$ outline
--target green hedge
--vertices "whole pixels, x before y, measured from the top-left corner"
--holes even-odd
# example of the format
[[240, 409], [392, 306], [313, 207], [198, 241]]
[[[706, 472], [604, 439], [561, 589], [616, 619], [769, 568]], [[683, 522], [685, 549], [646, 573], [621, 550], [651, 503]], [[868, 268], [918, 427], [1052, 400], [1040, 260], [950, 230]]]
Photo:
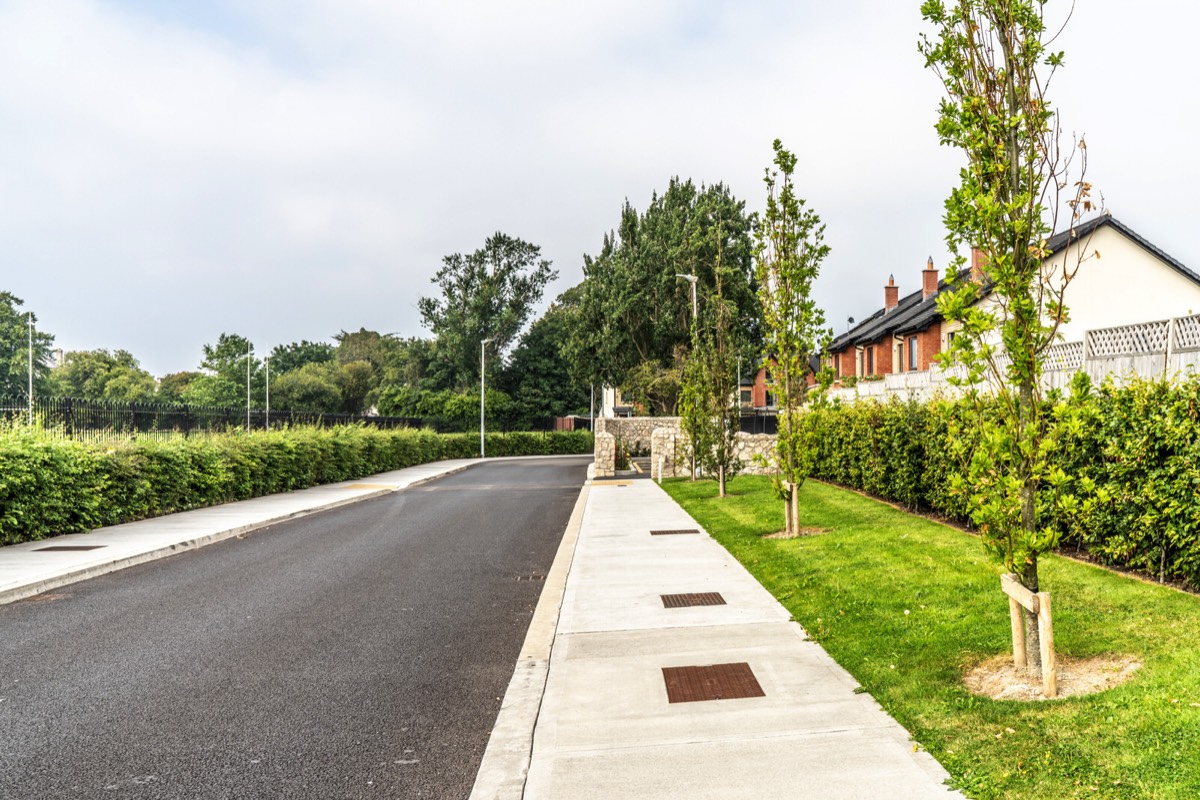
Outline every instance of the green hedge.
[[[1048, 400], [1061, 442], [1056, 459], [1070, 479], [1067, 502], [1055, 501], [1044, 486], [1039, 494], [1039, 514], [1060, 532], [1062, 547], [1086, 552], [1099, 561], [1200, 587], [1200, 378], [1194, 376], [1175, 382], [1137, 380], [1121, 388], [1110, 383], [1096, 388], [1081, 375], [1068, 398], [1056, 394]], [[979, 412], [966, 400], [892, 401], [837, 404], [815, 409], [805, 417], [817, 444], [813, 476], [856, 488], [915, 509], [931, 511], [966, 523], [968, 497], [950, 491], [953, 476], [966, 473], [959, 452], [969, 458], [980, 424], [976, 414], [991, 412], [986, 406]]]
[[[294, 428], [282, 431], [127, 443], [116, 446], [92, 445], [51, 437], [35, 430], [17, 428], [0, 431], [0, 545], [35, 540], [195, 508], [347, 480], [433, 461], [478, 456], [479, 438], [468, 434], [441, 435], [417, 430], [383, 431], [361, 425], [331, 428]], [[488, 434], [486, 446], [489, 457], [592, 453], [591, 432], [584, 432]]]

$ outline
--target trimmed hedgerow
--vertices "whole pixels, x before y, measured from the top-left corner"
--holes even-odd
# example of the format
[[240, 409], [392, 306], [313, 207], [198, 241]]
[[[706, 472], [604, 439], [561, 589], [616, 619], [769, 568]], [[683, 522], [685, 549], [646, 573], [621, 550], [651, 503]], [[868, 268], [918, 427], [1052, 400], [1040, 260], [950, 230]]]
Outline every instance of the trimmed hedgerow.
[[[329, 428], [295, 428], [279, 431], [105, 445], [92, 445], [51, 437], [35, 430], [17, 428], [0, 431], [0, 545], [33, 540], [191, 509], [335, 482], [439, 460], [477, 456], [479, 437], [466, 434], [441, 435], [421, 430], [385, 431], [362, 426]], [[541, 455], [591, 453], [593, 446], [590, 432], [487, 434], [488, 456]]]
[[[1081, 374], [1066, 398], [1056, 394], [1046, 400], [1053, 414], [1059, 446], [1053, 464], [1065, 472], [1066, 483], [1055, 488], [1046, 483], [1039, 489], [1039, 520], [1059, 532], [1062, 547], [1083, 552], [1104, 563], [1143, 571], [1158, 579], [1175, 580], [1200, 589], [1200, 376], [1170, 382], [1135, 380], [1121, 387], [1109, 382], [1096, 388]], [[980, 410], [965, 400], [891, 401], [817, 407], [806, 417], [818, 442], [813, 476], [859, 489], [912, 508], [931, 511], [963, 523], [969, 519], [970, 494], [954, 490], [956, 477], [963, 476], [982, 423], [991, 412], [986, 402]]]

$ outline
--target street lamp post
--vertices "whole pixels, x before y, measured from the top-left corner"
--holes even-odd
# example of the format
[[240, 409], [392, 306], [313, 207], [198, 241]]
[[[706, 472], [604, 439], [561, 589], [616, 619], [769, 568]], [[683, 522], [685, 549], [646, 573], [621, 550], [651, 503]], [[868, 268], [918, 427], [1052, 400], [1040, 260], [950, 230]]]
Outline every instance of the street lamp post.
[[485, 399], [486, 345], [494, 341], [492, 338], [481, 340], [481, 368], [480, 391], [480, 454], [481, 458], [485, 458]]
[[690, 282], [692, 306], [693, 310], [693, 321], [694, 323], [698, 315], [697, 294], [697, 276], [694, 274], [676, 274], [676, 278], [682, 278]]
[[33, 423], [33, 357], [32, 334], [32, 311], [28, 312], [28, 414], [30, 427]]
[[264, 358], [265, 366], [265, 390], [266, 394], [265, 401], [265, 427], [269, 432], [269, 416], [270, 408], [269, 385], [269, 380], [270, 376], [269, 369], [269, 356]]

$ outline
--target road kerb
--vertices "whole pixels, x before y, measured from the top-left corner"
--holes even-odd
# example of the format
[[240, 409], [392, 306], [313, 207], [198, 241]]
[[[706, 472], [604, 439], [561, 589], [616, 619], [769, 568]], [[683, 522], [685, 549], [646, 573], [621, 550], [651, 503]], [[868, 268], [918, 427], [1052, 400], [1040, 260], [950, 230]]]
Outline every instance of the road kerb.
[[590, 488], [586, 484], [581, 491], [548, 574], [521, 650], [513, 676], [507, 689], [478, 772], [469, 800], [521, 800], [532, 755], [533, 737], [547, 680], [550, 656], [556, 633], [567, 580], [571, 567]]

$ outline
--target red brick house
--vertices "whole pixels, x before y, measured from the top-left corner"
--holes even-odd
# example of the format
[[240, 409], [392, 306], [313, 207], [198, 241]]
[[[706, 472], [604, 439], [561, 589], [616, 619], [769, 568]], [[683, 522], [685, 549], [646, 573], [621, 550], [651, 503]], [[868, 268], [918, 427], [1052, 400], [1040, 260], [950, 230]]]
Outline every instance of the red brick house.
[[[1105, 259], [1094, 258], [1081, 265], [1071, 287], [1070, 318], [1058, 331], [1065, 341], [1078, 341], [1089, 330], [1196, 313], [1200, 308], [1200, 276], [1123, 224], [1106, 213], [1078, 225], [1075, 229], [1057, 234], [1046, 241], [1047, 258], [1068, 257], [1080, 249], [1104, 250]], [[839, 381], [852, 376], [858, 379], [929, 369], [935, 356], [946, 348], [954, 332], [937, 311], [936, 297], [947, 288], [930, 260], [921, 274], [921, 290], [901, 298], [892, 277], [884, 288], [884, 306], [833, 341], [826, 357]], [[959, 277], [963, 280], [982, 280], [983, 254], [973, 250], [971, 265]]]
[[[939, 274], [930, 258], [921, 273], [921, 289], [902, 298], [892, 275], [884, 289], [884, 306], [832, 341], [828, 357], [838, 383], [846, 378], [867, 379], [893, 373], [927, 370], [946, 343], [943, 321], [936, 304], [937, 296], [946, 289], [946, 281], [939, 278]], [[977, 252], [973, 257], [972, 271], [977, 271], [980, 257]]]

